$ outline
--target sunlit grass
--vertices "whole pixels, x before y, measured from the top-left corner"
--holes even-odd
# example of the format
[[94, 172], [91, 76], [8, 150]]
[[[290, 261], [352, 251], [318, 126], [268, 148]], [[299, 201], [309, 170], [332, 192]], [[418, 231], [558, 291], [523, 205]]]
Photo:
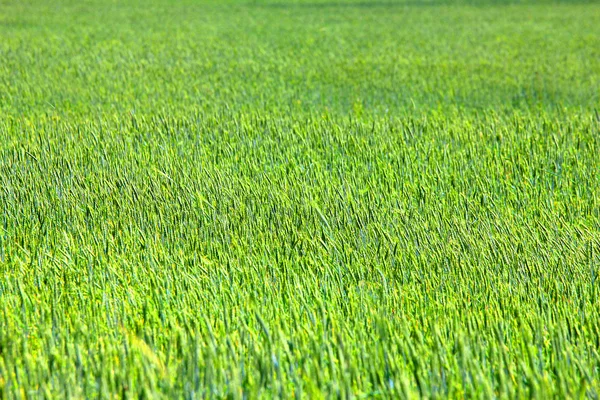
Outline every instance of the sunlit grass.
[[305, 397], [478, 397], [531, 398], [598, 396], [600, 327], [597, 278], [600, 266], [600, 5], [580, 2], [237, 2], [79, 2], [63, 0], [57, 3], [0, 1], [0, 388], [3, 397]]

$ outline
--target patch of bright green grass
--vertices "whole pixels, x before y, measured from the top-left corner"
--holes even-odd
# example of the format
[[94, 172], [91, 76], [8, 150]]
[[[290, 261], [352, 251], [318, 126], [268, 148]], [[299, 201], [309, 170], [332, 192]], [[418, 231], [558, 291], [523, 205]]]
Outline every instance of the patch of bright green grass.
[[600, 382], [598, 273], [600, 266], [600, 4], [580, 2], [310, 1], [74, 1], [44, 2], [0, 1], [0, 390], [3, 397], [226, 397], [230, 398], [429, 397], [531, 398], [599, 396]]

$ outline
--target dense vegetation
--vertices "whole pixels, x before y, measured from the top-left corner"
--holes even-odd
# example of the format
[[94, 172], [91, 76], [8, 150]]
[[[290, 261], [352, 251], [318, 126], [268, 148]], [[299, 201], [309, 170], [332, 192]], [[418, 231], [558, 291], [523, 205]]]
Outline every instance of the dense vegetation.
[[600, 262], [600, 4], [580, 2], [422, 1], [138, 1], [0, 0], [0, 397], [305, 397], [598, 397], [600, 393], [600, 302], [597, 282]]

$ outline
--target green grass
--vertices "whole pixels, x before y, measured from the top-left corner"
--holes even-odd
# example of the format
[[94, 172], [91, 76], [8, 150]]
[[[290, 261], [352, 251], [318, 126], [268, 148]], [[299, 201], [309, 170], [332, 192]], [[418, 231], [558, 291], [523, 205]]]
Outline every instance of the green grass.
[[506, 1], [200, 1], [0, 0], [0, 397], [149, 398], [385, 398], [389, 397], [470, 398], [600, 397], [600, 303], [597, 280], [600, 267], [600, 6], [594, 2]]

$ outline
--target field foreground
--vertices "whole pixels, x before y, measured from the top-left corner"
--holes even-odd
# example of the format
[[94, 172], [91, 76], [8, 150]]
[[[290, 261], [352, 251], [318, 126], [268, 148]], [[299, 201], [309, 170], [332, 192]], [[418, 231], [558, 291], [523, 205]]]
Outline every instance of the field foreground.
[[597, 281], [600, 265], [600, 6], [595, 2], [436, 1], [199, 1], [0, 0], [0, 397], [285, 398], [375, 397], [527, 398], [600, 397], [600, 304]]

